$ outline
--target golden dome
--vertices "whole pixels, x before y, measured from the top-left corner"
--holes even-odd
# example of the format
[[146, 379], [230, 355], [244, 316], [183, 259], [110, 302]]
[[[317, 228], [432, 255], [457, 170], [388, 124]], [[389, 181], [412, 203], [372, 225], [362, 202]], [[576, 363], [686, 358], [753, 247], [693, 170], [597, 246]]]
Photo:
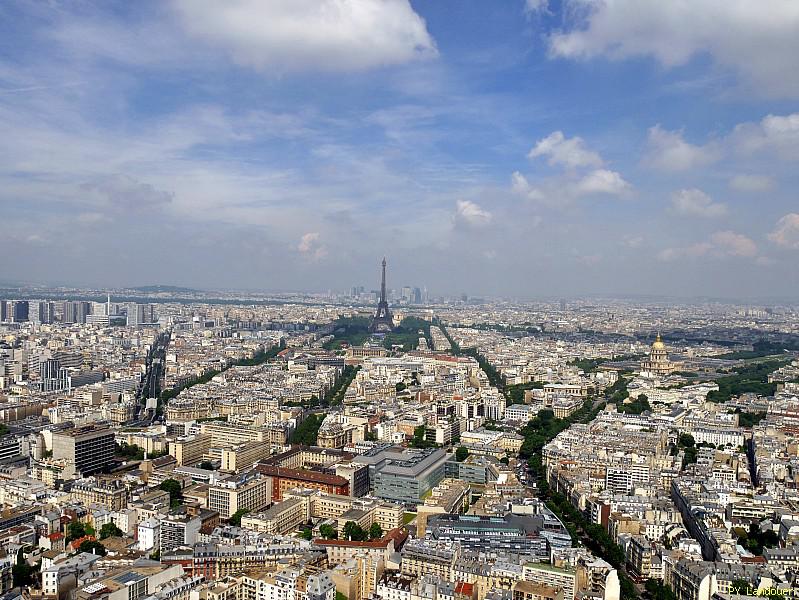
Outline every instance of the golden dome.
[[665, 345], [662, 341], [659, 332], [655, 341], [652, 345], [651, 348], [654, 350], [665, 350]]

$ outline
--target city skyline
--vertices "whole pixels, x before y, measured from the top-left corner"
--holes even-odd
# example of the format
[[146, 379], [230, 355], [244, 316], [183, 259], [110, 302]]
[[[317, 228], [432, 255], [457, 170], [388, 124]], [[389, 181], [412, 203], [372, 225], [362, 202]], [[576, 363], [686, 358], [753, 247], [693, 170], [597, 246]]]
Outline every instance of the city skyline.
[[584, 0], [510, 2], [500, 10], [486, 3], [363, 2], [349, 10], [314, 11], [317, 2], [176, 2], [164, 3], [53, 4], [5, 3], [0, 9], [4, 42], [0, 56], [0, 203], [3, 220], [1, 281], [107, 287], [165, 284], [195, 288], [321, 291], [373, 283], [379, 256], [389, 255], [394, 285], [426, 286], [437, 293], [519, 298], [602, 295], [747, 298], [796, 297], [799, 282], [792, 276], [799, 250], [795, 162], [799, 154], [799, 78], [789, 56], [799, 53], [799, 9], [795, 3], [774, 1], [767, 10], [746, 1], [734, 12], [715, 2], [648, 4], [633, 12], [628, 1], [593, 6]]

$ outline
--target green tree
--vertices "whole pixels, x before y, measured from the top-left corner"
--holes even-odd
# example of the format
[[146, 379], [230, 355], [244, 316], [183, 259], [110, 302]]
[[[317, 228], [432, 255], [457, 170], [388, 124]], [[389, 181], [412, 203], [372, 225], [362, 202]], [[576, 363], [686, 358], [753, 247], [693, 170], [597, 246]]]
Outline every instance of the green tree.
[[241, 520], [244, 515], [250, 511], [247, 509], [238, 509], [229, 519], [229, 524], [236, 526], [241, 526]]
[[124, 534], [112, 521], [101, 526], [100, 531], [100, 539], [105, 539], [109, 537], [122, 537]]
[[467, 448], [463, 446], [457, 448], [455, 455], [455, 459], [459, 462], [463, 462], [469, 456], [469, 452]]
[[669, 586], [658, 580], [652, 579], [647, 579], [645, 586], [645, 590], [653, 600], [677, 600], [675, 595]]
[[333, 539], [337, 538], [337, 531], [332, 525], [328, 524], [324, 524], [320, 526], [319, 531], [321, 536], [326, 539]]
[[695, 446], [695, 441], [692, 435], [685, 433], [681, 433], [678, 439], [678, 446], [686, 448]]
[[437, 445], [433, 442], [431, 442], [426, 439], [426, 428], [423, 424], [415, 428], [413, 437], [410, 442], [409, 445], [414, 448], [427, 448], [434, 447]]
[[67, 530], [67, 534], [66, 538], [67, 542], [84, 537], [86, 534], [86, 529], [84, 523], [74, 520], [68, 525]]
[[164, 491], [168, 492], [170, 496], [170, 504], [173, 508], [179, 506], [183, 497], [181, 484], [177, 481], [173, 479], [166, 479], [160, 484], [159, 488]]
[[383, 531], [380, 525], [375, 521], [370, 527], [368, 532], [370, 540], [377, 540], [383, 537]]
[[367, 532], [358, 524], [352, 521], [347, 521], [344, 526], [342, 532], [344, 539], [355, 541], [364, 541], [367, 537]]
[[317, 441], [317, 437], [318, 431], [325, 417], [325, 414], [311, 414], [306, 417], [297, 427], [293, 433], [291, 439], [291, 444], [311, 445], [315, 445]]
[[[752, 587], [752, 585], [748, 580], [742, 579], [734, 579], [731, 583], [731, 592], [741, 595], [747, 595], [745, 591]], [[737, 591], [736, 592], [732, 592], [733, 588]]]
[[309, 527], [301, 530], [300, 536], [301, 538], [309, 541], [312, 540], [313, 534], [313, 530]]
[[16, 563], [12, 566], [12, 572], [13, 586], [18, 587], [32, 585], [33, 583], [33, 574], [36, 570], [36, 568], [28, 564], [24, 557], [24, 549], [20, 548], [17, 553]]
[[201, 469], [208, 470], [214, 470], [214, 466], [212, 462], [208, 461], [202, 461], [199, 465]]
[[94, 554], [101, 556], [106, 556], [106, 549], [100, 542], [92, 540], [86, 540], [80, 544], [78, 550], [83, 553], [87, 553]]

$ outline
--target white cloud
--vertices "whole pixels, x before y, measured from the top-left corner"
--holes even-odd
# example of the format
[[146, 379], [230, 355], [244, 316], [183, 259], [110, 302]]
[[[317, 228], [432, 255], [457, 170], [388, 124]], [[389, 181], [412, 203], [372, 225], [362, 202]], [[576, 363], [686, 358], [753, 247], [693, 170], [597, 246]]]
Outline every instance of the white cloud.
[[456, 204], [455, 220], [456, 224], [462, 224], [473, 227], [481, 227], [490, 224], [493, 219], [493, 215], [488, 211], [479, 206], [477, 203], [467, 200], [458, 200]]
[[697, 168], [712, 163], [720, 158], [720, 152], [716, 145], [712, 143], [702, 146], [693, 145], [685, 141], [680, 131], [670, 131], [663, 129], [660, 125], [656, 125], [648, 131], [647, 150], [643, 163], [660, 170], [669, 171], [682, 171]]
[[757, 245], [749, 238], [742, 234], [730, 231], [722, 231], [714, 233], [711, 237], [711, 242], [714, 246], [717, 252], [723, 256], [746, 257], [752, 257], [756, 256], [758, 252]]
[[739, 258], [758, 258], [758, 248], [754, 241], [742, 234], [727, 230], [713, 233], [707, 241], [698, 243], [683, 247], [669, 248], [662, 250], [658, 255], [658, 259], [666, 262], [686, 258], [692, 258], [707, 257], [719, 259], [734, 257]]
[[301, 236], [297, 249], [300, 253], [315, 260], [323, 258], [327, 255], [327, 250], [325, 246], [321, 244], [319, 232], [308, 232]]
[[738, 151], [744, 154], [750, 154], [761, 151], [775, 152], [783, 160], [799, 160], [799, 112], [783, 116], [777, 115], [768, 115], [759, 122], [755, 123], [743, 123], [736, 126], [730, 137], [731, 142]]
[[531, 185], [525, 176], [516, 170], [512, 175], [512, 191], [527, 198], [528, 200], [537, 201], [544, 201], [546, 197], [545, 193], [540, 189]]
[[628, 182], [617, 172], [604, 169], [595, 169], [582, 176], [578, 176], [573, 173], [560, 177], [546, 179], [541, 186], [533, 186], [524, 175], [517, 171], [511, 175], [511, 187], [512, 191], [530, 201], [561, 208], [570, 204], [581, 197], [601, 194], [605, 195], [622, 196], [632, 191], [632, 185]]
[[544, 12], [548, 12], [549, 6], [549, 0], [525, 0], [525, 12], [529, 13]]
[[672, 195], [672, 203], [671, 210], [676, 214], [686, 216], [712, 218], [721, 217], [727, 214], [727, 207], [725, 204], [713, 201], [711, 197], [699, 189], [694, 188], [679, 190]]
[[775, 229], [768, 236], [771, 241], [780, 246], [791, 249], [799, 249], [799, 213], [788, 213], [778, 220]]
[[269, 72], [302, 71], [354, 71], [404, 63], [437, 55], [437, 50], [424, 21], [406, 0], [247, 0], [173, 0], [179, 19], [188, 34], [228, 53], [237, 64]]
[[527, 156], [531, 159], [539, 157], [547, 157], [550, 165], [559, 165], [571, 168], [586, 167], [597, 167], [602, 166], [603, 162], [600, 155], [586, 147], [583, 139], [577, 136], [567, 139], [561, 131], [555, 131], [548, 136], [538, 141]]
[[766, 3], [749, 0], [681, 0], [659, 1], [624, 0], [567, 0], [565, 10], [568, 28], [549, 37], [550, 55], [578, 59], [605, 56], [615, 60], [639, 56], [651, 56], [666, 67], [680, 66], [700, 54], [708, 54], [718, 66], [735, 71], [747, 85], [760, 95], [769, 96], [799, 97], [799, 72], [795, 67], [795, 57], [799, 55], [799, 3], [794, 0], [772, 0]]
[[617, 172], [604, 169], [598, 169], [589, 173], [574, 185], [574, 189], [578, 195], [598, 194], [621, 195], [631, 190], [632, 186]]
[[742, 192], [763, 192], [771, 190], [775, 187], [775, 183], [771, 177], [751, 174], [740, 174], [732, 177], [729, 182], [729, 187], [734, 190]]

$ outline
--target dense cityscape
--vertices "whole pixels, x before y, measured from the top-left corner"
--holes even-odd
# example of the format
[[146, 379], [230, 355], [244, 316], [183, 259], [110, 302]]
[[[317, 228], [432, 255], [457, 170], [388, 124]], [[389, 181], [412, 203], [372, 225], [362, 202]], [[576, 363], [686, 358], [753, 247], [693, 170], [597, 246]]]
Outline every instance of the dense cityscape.
[[[360, 287], [322, 299], [262, 296], [257, 304], [161, 290], [147, 302], [58, 299], [59, 290], [4, 290], [20, 297], [0, 301], [0, 409], [2, 416], [0, 483], [3, 587], [31, 598], [173, 598], [439, 599], [491, 600], [662, 597], [701, 598], [770, 586], [791, 586], [799, 558], [799, 498], [795, 476], [799, 419], [799, 309], [795, 306], [760, 307], [713, 303], [690, 305], [588, 300], [521, 303], [432, 299], [417, 288], [389, 289], [384, 258], [380, 289], [367, 293]], [[74, 290], [75, 299], [95, 292]]]
[[799, 0], [1, 0], [0, 5], [0, 600], [734, 600], [799, 594]]

